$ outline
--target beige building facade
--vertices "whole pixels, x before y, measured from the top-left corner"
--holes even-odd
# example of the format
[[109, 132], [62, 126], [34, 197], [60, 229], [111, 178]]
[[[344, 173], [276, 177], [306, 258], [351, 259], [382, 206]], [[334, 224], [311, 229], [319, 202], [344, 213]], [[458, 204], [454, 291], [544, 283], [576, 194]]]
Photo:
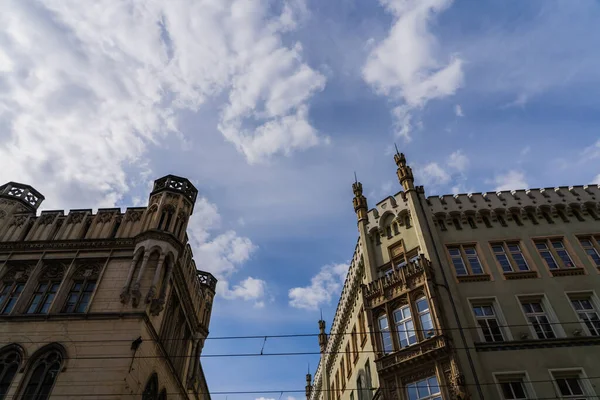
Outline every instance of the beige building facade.
[[423, 187], [415, 186], [413, 173], [403, 154], [395, 154], [395, 159], [401, 191], [369, 208], [360, 182], [355, 182], [353, 204], [357, 216], [359, 237], [330, 331], [326, 333], [325, 321], [320, 321], [321, 360], [314, 377], [307, 375], [306, 395], [308, 400], [340, 400], [505, 399], [590, 399], [600, 396], [600, 187], [596, 185], [451, 195], [427, 198]]
[[44, 197], [30, 186], [12, 182], [0, 187], [0, 399], [44, 400], [49, 399], [209, 399], [208, 389], [199, 359], [208, 331], [216, 281], [211, 274], [197, 270], [186, 235], [187, 222], [193, 211], [197, 190], [187, 179], [169, 175], [155, 181], [147, 207], [128, 208], [124, 213], [118, 208], [93, 210], [43, 211], [37, 216], [37, 209]]

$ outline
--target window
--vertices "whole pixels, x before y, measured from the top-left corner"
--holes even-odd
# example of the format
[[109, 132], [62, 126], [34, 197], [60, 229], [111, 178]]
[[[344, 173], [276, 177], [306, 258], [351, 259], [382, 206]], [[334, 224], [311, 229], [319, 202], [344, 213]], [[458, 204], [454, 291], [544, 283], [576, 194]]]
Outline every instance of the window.
[[372, 378], [371, 374], [370, 363], [368, 359], [365, 364], [365, 390], [367, 394], [367, 396], [364, 400], [370, 400], [372, 392]]
[[336, 371], [335, 384], [335, 388], [336, 386], [337, 390], [335, 393], [336, 399], [339, 399], [341, 394], [341, 387], [339, 383], [339, 371], [340, 370]]
[[433, 324], [427, 299], [424, 296], [416, 300], [416, 305], [423, 334], [424, 338], [429, 338], [435, 335]]
[[167, 394], [166, 389], [163, 389], [160, 393], [158, 399], [159, 400], [167, 400]]
[[394, 235], [398, 235], [399, 233], [399, 228], [397, 223], [395, 221], [393, 224], [393, 231]]
[[34, 363], [31, 368], [31, 372], [26, 382], [23, 392], [22, 399], [41, 400], [48, 400], [57, 377], [60, 372], [62, 367], [63, 357], [62, 353], [56, 349], [51, 349], [40, 356]]
[[528, 321], [531, 325], [538, 339], [546, 339], [555, 338], [556, 336], [551, 323], [547, 315], [541, 300], [522, 300], [522, 308]]
[[344, 358], [345, 358], [343, 355], [340, 364], [340, 368], [341, 384], [340, 389], [343, 390], [345, 389], [345, 384], [346, 374]]
[[473, 245], [463, 245], [459, 246], [454, 246], [448, 248], [457, 276], [483, 274], [484, 272], [483, 268], [477, 254], [476, 247]]
[[442, 400], [439, 384], [436, 375], [431, 377], [427, 378], [407, 385], [407, 392], [409, 400], [420, 400], [424, 399], [431, 400]]
[[467, 219], [469, 225], [472, 229], [476, 229], [477, 227], [477, 226], [473, 217], [472, 216], [468, 216]]
[[367, 335], [367, 331], [366, 326], [364, 309], [361, 309], [358, 316], [360, 333], [361, 341], [361, 345], [364, 345], [364, 341], [366, 340]]
[[381, 315], [378, 320], [381, 337], [383, 353], [387, 354], [393, 352], [392, 338], [389, 329], [388, 321], [386, 315]]
[[0, 353], [0, 400], [4, 399], [9, 389], [14, 377], [18, 370], [21, 363], [21, 353], [14, 348], [17, 346], [8, 346]]
[[[175, 290], [172, 290], [165, 312], [165, 316], [162, 323], [160, 340], [176, 371], [181, 375], [186, 364], [189, 344], [192, 338], [191, 330], [188, 323], [182, 308], [183, 306]], [[207, 306], [207, 310], [211, 308]]]
[[351, 338], [352, 340], [352, 351], [354, 354], [354, 361], [355, 363], [358, 359], [359, 353], [358, 353], [357, 334], [356, 326], [353, 327]]
[[594, 263], [596, 267], [600, 267], [600, 255], [598, 249], [600, 246], [600, 241], [598, 237], [587, 237], [583, 238], [579, 238], [580, 243], [585, 252]]
[[498, 317], [496, 314], [493, 303], [490, 303], [478, 305], [473, 305], [473, 310], [476, 321], [486, 342], [496, 342], [505, 341], [498, 321]]
[[86, 311], [91, 297], [96, 286], [96, 281], [92, 280], [88, 281], [84, 280], [85, 281], [75, 281], [72, 286], [62, 311], [64, 313], [82, 313]]
[[589, 382], [585, 382], [586, 378], [581, 370], [572, 370], [570, 371], [551, 371], [552, 376], [556, 387], [559, 393], [561, 398], [583, 400], [587, 399], [590, 397], [597, 397], [593, 395], [593, 391], [589, 386]]
[[142, 394], [142, 400], [155, 400], [157, 399], [158, 391], [158, 381], [157, 374], [153, 373], [148, 381]]
[[417, 342], [416, 333], [414, 329], [414, 325], [411, 316], [410, 307], [406, 305], [394, 311], [394, 317], [397, 335], [398, 335], [398, 339], [401, 349]]
[[569, 268], [574, 268], [575, 266], [568, 252], [564, 246], [562, 239], [552, 239], [550, 240], [536, 241], [536, 247], [540, 255], [550, 269]]
[[26, 312], [28, 314], [47, 314], [61, 282], [53, 281], [47, 281], [39, 283], [36, 290], [33, 295], [32, 299], [28, 308]]
[[579, 318], [585, 325], [590, 335], [595, 336], [600, 336], [600, 320], [598, 314], [598, 310], [595, 308], [590, 295], [582, 298], [571, 298], [570, 300], [573, 307]]
[[500, 391], [502, 397], [500, 398], [507, 400], [517, 400], [534, 398], [533, 390], [530, 385], [525, 383], [526, 379], [526, 373], [503, 373], [501, 374], [495, 375]]
[[491, 228], [492, 226], [488, 215], [482, 215], [482, 220], [487, 228]]
[[515, 272], [515, 271], [520, 272], [529, 271], [530, 269], [518, 243], [502, 242], [492, 244], [492, 249], [496, 259], [501, 267], [504, 273]]
[[438, 225], [442, 231], [446, 231], [447, 229], [444, 220], [442, 218], [438, 218], [437, 221]]
[[352, 371], [352, 358], [350, 350], [350, 344], [349, 342], [346, 346], [346, 360], [347, 372], [348, 376], [350, 376]]
[[1, 292], [0, 293], [0, 313], [4, 315], [8, 315], [13, 309], [19, 297], [23, 290], [25, 283], [23, 282], [13, 282], [5, 282]]

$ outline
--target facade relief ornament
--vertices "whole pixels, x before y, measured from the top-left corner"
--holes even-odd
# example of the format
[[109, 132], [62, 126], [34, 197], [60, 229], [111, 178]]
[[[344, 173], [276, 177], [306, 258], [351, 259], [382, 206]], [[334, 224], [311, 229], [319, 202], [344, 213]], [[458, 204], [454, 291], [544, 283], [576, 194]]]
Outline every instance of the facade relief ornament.
[[29, 265], [21, 264], [23, 265], [10, 266], [8, 272], [4, 275], [3, 280], [6, 281], [11, 281], [26, 282], [28, 279], [34, 266], [33, 265]]
[[111, 221], [114, 215], [114, 213], [112, 212], [101, 212], [103, 213], [99, 213], [97, 217], [98, 217], [98, 221], [101, 223], [105, 223]]
[[17, 225], [15, 226], [20, 227], [27, 221], [28, 217], [29, 216], [20, 215], [22, 216], [16, 216], [13, 220], [11, 224], [11, 226]]
[[85, 279], [89, 279], [98, 278], [100, 271], [100, 266], [96, 264], [83, 264], [85, 265], [78, 266], [73, 276], [74, 278]]
[[14, 205], [15, 202], [11, 200], [4, 199], [0, 199], [0, 205]]
[[4, 219], [6, 215], [6, 212], [4, 210], [0, 210], [0, 219]]
[[142, 212], [140, 211], [129, 211], [125, 216], [125, 222], [136, 222], [140, 220], [142, 215]]
[[64, 275], [66, 268], [64, 264], [56, 262], [56, 263], [47, 264], [44, 268], [42, 275], [41, 274], [41, 279], [45, 280], [62, 279]]
[[42, 225], [48, 225], [53, 223], [58, 215], [59, 214], [43, 214], [39, 219], [39, 224]]
[[85, 214], [84, 212], [71, 212], [67, 220], [67, 224], [76, 224], [82, 222], [84, 218]]

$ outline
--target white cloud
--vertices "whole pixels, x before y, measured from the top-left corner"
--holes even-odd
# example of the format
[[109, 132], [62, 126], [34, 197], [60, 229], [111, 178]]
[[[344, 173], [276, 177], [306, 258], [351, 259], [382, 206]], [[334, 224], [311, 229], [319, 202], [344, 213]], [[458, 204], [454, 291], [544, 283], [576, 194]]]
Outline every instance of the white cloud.
[[467, 168], [469, 164], [469, 159], [461, 150], [457, 150], [450, 155], [447, 162], [448, 166], [455, 169], [460, 172], [464, 172]]
[[464, 114], [462, 108], [458, 103], [456, 106], [455, 104], [455, 115], [459, 117], [464, 117]]
[[523, 157], [527, 156], [530, 152], [531, 151], [531, 147], [528, 145], [521, 150], [520, 155]]
[[128, 190], [131, 185], [124, 168], [146, 169], [142, 157], [149, 144], [158, 143], [170, 134], [178, 135], [177, 114], [180, 109], [196, 110], [209, 100], [215, 103], [224, 101], [218, 129], [252, 162], [316, 145], [322, 140], [308, 120], [308, 103], [312, 95], [324, 87], [325, 78], [302, 60], [302, 47], [299, 43], [283, 44], [282, 34], [295, 28], [306, 11], [302, 0], [282, 1], [279, 15], [273, 15], [272, 2], [261, 0], [188, 0], [169, 2], [159, 0], [137, 1], [96, 1], [92, 5], [74, 0], [45, 0], [35, 3], [8, 0], [0, 3], [0, 20], [3, 30], [0, 40], [0, 122], [4, 132], [0, 140], [0, 153], [3, 163], [0, 180], [20, 180], [34, 185], [47, 196], [49, 206], [113, 206]]
[[495, 190], [500, 191], [523, 189], [528, 187], [524, 173], [520, 171], [515, 170], [511, 170], [504, 174], [496, 175], [492, 182], [496, 185]]
[[592, 179], [592, 183], [596, 184], [600, 184], [600, 174], [596, 175], [596, 177]]
[[463, 83], [462, 60], [454, 55], [446, 63], [439, 60], [436, 40], [429, 30], [429, 23], [434, 16], [450, 6], [453, 0], [380, 0], [380, 2], [395, 19], [388, 36], [371, 51], [363, 68], [363, 78], [380, 94], [389, 96], [403, 104], [393, 110], [397, 125], [397, 134], [408, 140], [410, 139], [412, 111], [425, 106], [429, 100], [445, 97], [454, 94]]
[[593, 144], [585, 148], [582, 153], [584, 159], [588, 160], [598, 158], [600, 158], [600, 139]]
[[196, 262], [197, 268], [210, 272], [219, 280], [217, 287], [217, 293], [227, 299], [239, 299], [255, 301], [255, 307], [263, 307], [267, 285], [265, 281], [257, 278], [248, 277], [231, 288], [229, 282], [233, 274], [239, 272], [245, 262], [249, 260], [252, 254], [257, 248], [249, 238], [238, 235], [235, 231], [231, 230], [212, 236], [211, 232], [221, 227], [221, 217], [215, 204], [211, 203], [205, 198], [198, 198], [195, 206], [194, 213], [190, 219], [187, 230]]
[[448, 183], [451, 178], [450, 174], [436, 162], [432, 162], [427, 164], [421, 168], [416, 172], [420, 181], [422, 181], [425, 186], [430, 185], [434, 186], [438, 185], [442, 185]]
[[332, 296], [338, 294], [341, 289], [348, 270], [348, 264], [332, 264], [323, 266], [316, 276], [312, 277], [310, 286], [303, 287], [297, 287], [289, 290], [289, 303], [292, 307], [310, 310], [317, 310], [321, 304], [328, 304], [332, 301]]

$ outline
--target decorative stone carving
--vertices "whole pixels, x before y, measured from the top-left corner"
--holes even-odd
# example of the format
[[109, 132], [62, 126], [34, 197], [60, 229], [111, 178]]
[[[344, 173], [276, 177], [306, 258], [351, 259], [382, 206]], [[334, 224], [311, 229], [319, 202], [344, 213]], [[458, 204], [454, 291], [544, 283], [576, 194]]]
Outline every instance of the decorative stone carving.
[[67, 224], [76, 224], [82, 222], [85, 216], [85, 213], [83, 212], [71, 212], [67, 220]]
[[20, 264], [20, 265], [9, 266], [8, 272], [4, 275], [3, 280], [8, 281], [14, 281], [23, 282], [27, 281], [33, 269], [33, 265]]
[[57, 262], [46, 264], [42, 273], [41, 278], [43, 280], [55, 280], [62, 279], [64, 275], [66, 268], [64, 264]]
[[468, 391], [467, 393], [464, 375], [460, 372], [457, 364], [455, 359], [451, 358], [450, 362], [447, 368], [446, 374], [446, 378], [448, 382], [448, 390], [450, 393], [452, 398], [459, 400], [465, 400], [469, 398]]
[[149, 290], [146, 297], [145, 302], [147, 304], [148, 304], [153, 300], [156, 295], [157, 291], [156, 286], [152, 285]]
[[48, 225], [53, 223], [58, 215], [59, 214], [44, 214], [40, 217], [39, 222], [39, 224], [42, 225]]
[[160, 314], [164, 308], [165, 303], [165, 299], [163, 298], [159, 298], [157, 299], [153, 299], [150, 304], [150, 311], [151, 315], [156, 316]]
[[140, 211], [130, 211], [126, 213], [125, 218], [125, 222], [136, 222], [140, 220], [142, 215], [142, 212]]
[[98, 277], [101, 269], [99, 265], [95, 264], [85, 264], [77, 267], [77, 268], [73, 276], [76, 279], [92, 279]]
[[111, 221], [114, 215], [114, 213], [112, 212], [100, 212], [97, 217], [99, 222], [101, 223], [105, 223]]
[[122, 304], [127, 304], [129, 301], [131, 296], [130, 295], [128, 288], [124, 287], [126, 288], [123, 288], [120, 294], [120, 300]]
[[131, 293], [132, 303], [133, 308], [134, 307], [138, 307], [141, 297], [140, 284], [136, 282], [133, 286]]
[[28, 217], [29, 216], [20, 215], [22, 216], [16, 216], [13, 220], [11, 224], [11, 226], [15, 226], [20, 227], [27, 221]]
[[14, 205], [15, 202], [11, 200], [4, 199], [0, 199], [0, 205]]

